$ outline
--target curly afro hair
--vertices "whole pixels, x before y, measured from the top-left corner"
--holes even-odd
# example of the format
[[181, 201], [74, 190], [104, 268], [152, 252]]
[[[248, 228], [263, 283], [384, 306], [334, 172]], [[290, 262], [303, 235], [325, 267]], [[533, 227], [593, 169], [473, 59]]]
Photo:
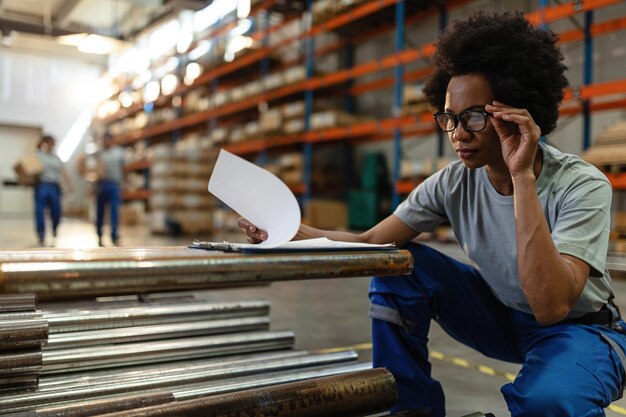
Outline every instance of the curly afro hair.
[[426, 82], [424, 92], [429, 102], [439, 110], [443, 110], [448, 83], [452, 77], [474, 73], [479, 73], [485, 76], [489, 82], [496, 100], [518, 108], [524, 108], [528, 110], [543, 134], [548, 134], [555, 129], [558, 117], [558, 106], [563, 98], [563, 90], [569, 84], [564, 74], [566, 67], [563, 62], [563, 56], [556, 45], [557, 36], [553, 32], [535, 27], [519, 12], [494, 13], [481, 10], [473, 13], [465, 19], [452, 22], [435, 43], [437, 49], [433, 57], [433, 73]]

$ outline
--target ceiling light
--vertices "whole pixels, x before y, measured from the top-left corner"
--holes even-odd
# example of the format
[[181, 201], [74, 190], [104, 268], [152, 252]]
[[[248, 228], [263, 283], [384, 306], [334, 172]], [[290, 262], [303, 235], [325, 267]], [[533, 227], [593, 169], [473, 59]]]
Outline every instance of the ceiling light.
[[75, 121], [67, 134], [61, 142], [56, 153], [63, 162], [68, 161], [83, 138], [83, 137], [91, 123], [91, 110], [84, 110]]
[[67, 35], [58, 37], [57, 42], [64, 45], [74, 46], [81, 52], [86, 53], [106, 55], [118, 50], [122, 46], [122, 42], [116, 39], [95, 34], [79, 33], [80, 34]]

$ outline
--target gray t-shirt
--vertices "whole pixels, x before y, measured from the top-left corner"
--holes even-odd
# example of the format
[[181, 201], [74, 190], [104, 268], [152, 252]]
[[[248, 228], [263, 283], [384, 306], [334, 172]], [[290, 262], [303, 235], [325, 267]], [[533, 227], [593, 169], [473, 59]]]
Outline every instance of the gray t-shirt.
[[[461, 161], [456, 161], [434, 174], [417, 187], [397, 209], [394, 214], [415, 231], [428, 232], [445, 221], [449, 221], [463, 251], [475, 265], [497, 298], [509, 307], [528, 313], [532, 313], [520, 284], [517, 263], [513, 196], [504, 196], [498, 193], [488, 179], [485, 168], [473, 169], [466, 168]], [[606, 265], [610, 225], [610, 215], [612, 188], [606, 177], [594, 167], [575, 155], [566, 154], [543, 143], [539, 145], [543, 156], [543, 166], [536, 183], [537, 193], [555, 245], [559, 252], [579, 258], [590, 265], [591, 273], [581, 296], [573, 307], [569, 317], [578, 317], [585, 313], [599, 310], [611, 295], [611, 281]]]
[[103, 166], [103, 180], [112, 181], [119, 183], [121, 183], [123, 179], [124, 155], [124, 150], [119, 146], [114, 146], [108, 149], [104, 149], [98, 152], [98, 156], [102, 162]]
[[43, 182], [47, 182], [59, 184], [61, 180], [61, 172], [63, 167], [63, 163], [59, 157], [55, 154], [50, 153], [39, 150], [36, 153], [41, 162], [43, 167], [43, 171], [39, 176], [39, 181]]

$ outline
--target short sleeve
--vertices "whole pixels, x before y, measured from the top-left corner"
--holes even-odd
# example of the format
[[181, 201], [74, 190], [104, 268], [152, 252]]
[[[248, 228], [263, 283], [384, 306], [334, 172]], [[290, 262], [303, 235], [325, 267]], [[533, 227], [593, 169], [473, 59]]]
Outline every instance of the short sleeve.
[[445, 200], [443, 183], [447, 177], [447, 169], [445, 168], [429, 177], [411, 192], [407, 198], [398, 207], [394, 213], [397, 217], [409, 227], [417, 232], [431, 232], [439, 225], [447, 220], [444, 205]]
[[591, 277], [602, 277], [605, 269], [609, 241], [612, 188], [608, 182], [600, 179], [592, 179], [574, 187], [564, 196], [556, 221], [552, 229], [552, 237], [556, 247], [560, 253], [571, 255], [584, 261], [591, 266]]

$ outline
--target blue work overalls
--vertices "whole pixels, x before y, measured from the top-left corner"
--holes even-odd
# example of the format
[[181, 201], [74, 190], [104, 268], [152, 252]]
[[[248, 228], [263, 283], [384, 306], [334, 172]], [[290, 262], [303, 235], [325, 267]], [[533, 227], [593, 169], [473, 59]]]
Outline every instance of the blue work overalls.
[[[571, 417], [605, 416], [604, 409], [621, 395], [624, 371], [620, 356], [626, 348], [626, 335], [599, 324], [589, 325], [563, 323], [547, 326], [540, 325], [532, 315], [509, 308], [496, 299], [477, 270], [424, 245], [411, 243], [405, 248], [412, 252], [415, 266], [411, 275], [400, 277], [382, 277], [373, 279], [370, 288], [374, 367], [387, 367], [397, 380], [399, 399], [394, 411], [428, 408], [434, 417], [445, 416], [444, 395], [441, 385], [431, 377], [431, 365], [428, 360], [427, 338], [431, 319], [436, 320], [443, 329], [456, 340], [492, 358], [522, 364], [521, 370], [514, 381], [503, 386], [501, 390], [512, 416]], [[625, 325], [621, 320], [617, 324]]]
[[52, 230], [54, 235], [56, 236], [56, 231], [60, 222], [61, 214], [61, 190], [58, 183], [46, 182], [38, 182], [35, 186], [35, 192], [34, 196], [35, 200], [35, 209], [36, 231], [40, 242], [43, 242], [45, 237], [45, 210], [47, 206], [49, 208], [52, 222]]
[[119, 208], [121, 201], [121, 187], [117, 181], [103, 180], [98, 183], [96, 223], [97, 234], [100, 239], [103, 235], [104, 213], [107, 205], [109, 206], [110, 220], [111, 238], [114, 243], [118, 238], [118, 218]]

